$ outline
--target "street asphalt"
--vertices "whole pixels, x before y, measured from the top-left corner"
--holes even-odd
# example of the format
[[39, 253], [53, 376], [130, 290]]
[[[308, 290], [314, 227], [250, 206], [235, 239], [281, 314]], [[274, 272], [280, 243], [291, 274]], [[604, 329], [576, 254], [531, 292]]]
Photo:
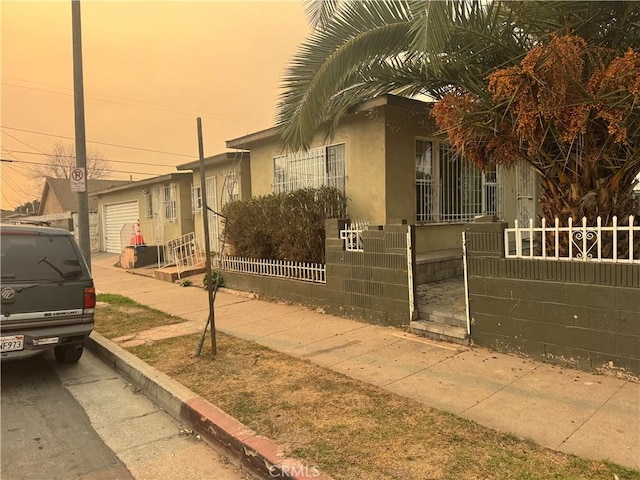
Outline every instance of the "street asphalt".
[[[219, 291], [215, 302], [215, 318], [217, 330], [317, 364], [361, 381], [379, 386], [427, 405], [456, 414], [490, 428], [528, 438], [545, 447], [590, 459], [611, 461], [627, 467], [640, 469], [640, 383], [631, 379], [588, 373], [494, 352], [482, 348], [461, 346], [428, 340], [395, 328], [377, 326], [333, 316], [300, 306], [264, 301], [248, 295]], [[92, 270], [96, 287], [100, 292], [124, 295], [140, 303], [184, 319], [183, 323], [141, 332], [134, 337], [115, 341], [123, 346], [202, 331], [208, 315], [208, 297], [206, 291], [198, 287], [185, 288], [114, 267], [117, 255], [94, 254]], [[102, 340], [102, 350], [109, 350], [114, 343]]]

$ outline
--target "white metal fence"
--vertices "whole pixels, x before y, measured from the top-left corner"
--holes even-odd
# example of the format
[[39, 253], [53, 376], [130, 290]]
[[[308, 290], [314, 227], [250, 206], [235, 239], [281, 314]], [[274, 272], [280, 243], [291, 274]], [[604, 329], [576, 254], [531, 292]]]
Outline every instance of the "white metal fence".
[[264, 276], [286, 278], [315, 283], [326, 283], [326, 270], [324, 264], [286, 261], [223, 256], [216, 259], [218, 268], [222, 270], [232, 271], [257, 275]]
[[364, 251], [362, 236], [362, 232], [367, 229], [369, 224], [368, 221], [362, 220], [354, 220], [350, 224], [340, 231], [340, 239], [344, 240], [345, 250], [348, 251]]
[[547, 225], [543, 218], [540, 226], [535, 226], [532, 218], [527, 226], [520, 226], [516, 219], [514, 228], [508, 228], [504, 230], [505, 248], [505, 257], [510, 258], [531, 258], [550, 259], [570, 261], [584, 261], [630, 263], [640, 263], [640, 225], [634, 225], [634, 216], [629, 216], [627, 224], [619, 224], [617, 219], [614, 215], [611, 225], [602, 225], [602, 221], [599, 216], [595, 225], [587, 225], [587, 219], [583, 217], [582, 222], [574, 224], [570, 217], [566, 226], [561, 225], [557, 217], [553, 225]]

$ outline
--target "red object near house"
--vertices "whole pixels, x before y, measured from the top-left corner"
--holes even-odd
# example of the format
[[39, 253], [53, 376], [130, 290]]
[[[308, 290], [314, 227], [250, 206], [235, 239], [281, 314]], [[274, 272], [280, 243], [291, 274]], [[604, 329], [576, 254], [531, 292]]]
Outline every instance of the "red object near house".
[[130, 245], [135, 246], [145, 245], [145, 243], [141, 230], [139, 220], [132, 228], [132, 234], [130, 240]]

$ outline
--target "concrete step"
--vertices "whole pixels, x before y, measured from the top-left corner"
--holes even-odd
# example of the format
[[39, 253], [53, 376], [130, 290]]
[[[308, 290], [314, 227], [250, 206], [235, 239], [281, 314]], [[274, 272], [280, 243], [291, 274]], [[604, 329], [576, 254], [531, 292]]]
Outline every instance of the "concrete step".
[[192, 275], [200, 274], [200, 273], [204, 274], [207, 269], [203, 266], [199, 266], [191, 267], [182, 271], [179, 276], [177, 268], [174, 266], [154, 270], [154, 276], [156, 279], [168, 282], [173, 283], [177, 282], [180, 278], [185, 278]]
[[412, 333], [432, 339], [464, 345], [469, 345], [470, 341], [467, 333], [467, 329], [462, 327], [422, 320], [411, 321], [409, 327]]
[[443, 311], [418, 306], [418, 317], [420, 320], [459, 327], [466, 329], [467, 323], [466, 318], [466, 314]]

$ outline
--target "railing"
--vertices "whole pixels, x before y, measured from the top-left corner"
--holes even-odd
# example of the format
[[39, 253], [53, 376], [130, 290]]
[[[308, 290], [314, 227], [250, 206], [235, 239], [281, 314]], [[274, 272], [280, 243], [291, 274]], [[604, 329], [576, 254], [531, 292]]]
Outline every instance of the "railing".
[[362, 232], [368, 228], [369, 222], [362, 220], [354, 220], [340, 232], [340, 237], [344, 242], [345, 250], [350, 251], [364, 251], [362, 237]]
[[634, 216], [629, 216], [628, 224], [622, 225], [618, 224], [618, 219], [614, 215], [611, 226], [603, 226], [599, 216], [595, 226], [587, 226], [587, 219], [583, 218], [581, 223], [574, 224], [570, 217], [567, 226], [561, 226], [557, 217], [553, 225], [547, 225], [543, 218], [540, 227], [535, 227], [532, 218], [526, 227], [521, 227], [516, 219], [514, 228], [508, 228], [504, 230], [505, 248], [505, 258], [527, 258], [550, 259], [569, 261], [582, 261], [630, 263], [640, 263], [640, 225], [634, 225]]
[[223, 256], [216, 258], [218, 269], [264, 276], [286, 278], [304, 281], [314, 283], [326, 283], [326, 278], [325, 265], [313, 263], [248, 258]]
[[135, 246], [135, 223], [126, 223], [121, 227], [120, 234], [120, 250], [122, 251], [125, 247], [130, 246]]
[[204, 262], [204, 256], [196, 240], [193, 232], [192, 232], [168, 241], [162, 245], [163, 251], [163, 266], [166, 267], [172, 265], [176, 266], [179, 279], [183, 272], [201, 264]]

